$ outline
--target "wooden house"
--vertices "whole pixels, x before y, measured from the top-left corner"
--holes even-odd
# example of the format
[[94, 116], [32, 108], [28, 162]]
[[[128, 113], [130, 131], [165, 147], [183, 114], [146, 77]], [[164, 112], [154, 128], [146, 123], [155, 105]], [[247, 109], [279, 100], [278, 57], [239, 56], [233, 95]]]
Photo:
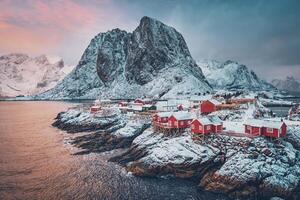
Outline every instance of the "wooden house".
[[93, 105], [95, 106], [91, 106], [90, 109], [90, 113], [95, 113], [99, 111], [100, 109], [101, 111], [101, 106], [97, 105]]
[[178, 111], [180, 112], [175, 112], [170, 116], [168, 120], [168, 124], [171, 129], [184, 129], [190, 127], [192, 120], [193, 119], [190, 113], [188, 112], [182, 111]]
[[287, 129], [287, 125], [282, 121], [273, 121], [254, 119], [248, 119], [244, 124], [245, 129], [245, 133], [248, 134], [256, 136], [263, 136], [276, 138], [283, 137], [286, 135]]
[[209, 99], [211, 100], [208, 100], [201, 102], [199, 107], [200, 109], [200, 113], [203, 114], [208, 114], [217, 110], [217, 106], [221, 105], [221, 102], [218, 101], [214, 99]]
[[215, 116], [209, 116], [207, 117], [203, 117], [196, 119], [193, 120], [191, 124], [191, 132], [195, 134], [202, 134], [217, 133], [221, 133], [223, 129], [223, 123], [221, 119], [219, 117]]

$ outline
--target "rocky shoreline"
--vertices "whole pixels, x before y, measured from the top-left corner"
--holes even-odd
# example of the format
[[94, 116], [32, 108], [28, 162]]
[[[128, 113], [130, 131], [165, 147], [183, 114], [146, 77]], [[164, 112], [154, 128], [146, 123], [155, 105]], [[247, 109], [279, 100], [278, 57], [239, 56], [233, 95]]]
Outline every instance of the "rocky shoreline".
[[134, 121], [119, 113], [112, 117], [102, 118], [96, 118], [85, 112], [80, 112], [75, 109], [58, 114], [53, 125], [54, 126], [73, 134], [77, 132], [87, 131], [92, 133], [76, 137], [71, 142], [71, 144], [82, 149], [78, 154], [84, 154], [94, 152], [102, 152], [120, 148], [129, 148], [120, 155], [110, 158], [109, 161], [116, 162], [123, 166], [135, 176], [147, 176], [154, 177], [169, 176], [192, 179], [199, 184], [199, 189], [216, 193], [223, 193], [234, 199], [250, 199], [278, 197], [286, 199], [300, 199], [300, 152], [298, 140], [300, 142], [300, 126], [292, 126], [288, 131], [288, 137], [280, 140], [272, 140], [260, 137], [255, 138], [239, 137], [235, 137], [223, 135], [210, 135], [203, 137], [196, 137], [187, 132], [174, 136], [169, 136], [153, 131], [148, 121]]

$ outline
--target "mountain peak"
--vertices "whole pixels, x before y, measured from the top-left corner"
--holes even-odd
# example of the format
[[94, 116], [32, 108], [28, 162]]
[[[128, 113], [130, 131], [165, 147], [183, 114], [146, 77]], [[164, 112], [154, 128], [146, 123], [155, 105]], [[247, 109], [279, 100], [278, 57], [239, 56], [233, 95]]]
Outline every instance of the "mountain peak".
[[211, 87], [207, 82], [201, 71], [191, 56], [183, 36], [173, 28], [164, 24], [157, 20], [146, 16], [141, 19], [137, 28], [131, 34], [118, 29], [114, 29], [105, 33], [101, 33], [94, 37], [89, 45], [84, 52], [78, 65], [65, 79], [52, 90], [41, 95], [42, 98], [93, 98], [97, 97], [116, 98], [134, 98], [146, 95], [156, 97], [173, 97], [179, 94], [190, 94], [201, 93], [211, 91]]

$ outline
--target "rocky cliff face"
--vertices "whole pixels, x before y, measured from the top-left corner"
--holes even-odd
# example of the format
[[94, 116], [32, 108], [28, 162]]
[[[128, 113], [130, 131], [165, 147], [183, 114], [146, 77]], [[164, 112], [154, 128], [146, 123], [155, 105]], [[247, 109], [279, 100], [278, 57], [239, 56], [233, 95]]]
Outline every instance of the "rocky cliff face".
[[293, 92], [300, 92], [300, 82], [298, 81], [292, 76], [291, 77], [287, 76], [285, 80], [275, 79], [271, 81], [272, 86], [273, 85], [280, 90], [288, 91]]
[[205, 76], [212, 87], [218, 89], [235, 89], [250, 90], [254, 91], [259, 90], [275, 90], [276, 88], [259, 78], [254, 72], [249, 70], [246, 66], [238, 63], [234, 61], [229, 60], [223, 63], [213, 60], [204, 60], [197, 62], [197, 63], [202, 69]]
[[47, 56], [43, 55], [33, 58], [32, 58], [25, 54], [8, 54], [0, 57], [0, 96], [5, 97], [14, 97], [20, 95], [33, 95], [48, 90], [56, 85], [56, 83], [62, 79], [66, 74], [70, 68], [65, 66], [63, 60], [50, 61]]
[[70, 98], [95, 98], [100, 97], [123, 98], [133, 98], [143, 96], [171, 97], [180, 94], [189, 94], [209, 91], [212, 89], [203, 75], [201, 70], [191, 56], [184, 39], [175, 29], [149, 17], [143, 17], [139, 25], [131, 34], [118, 29], [99, 34], [94, 38], [91, 41], [74, 71], [52, 90], [41, 95], [37, 98], [49, 98], [53, 99]]

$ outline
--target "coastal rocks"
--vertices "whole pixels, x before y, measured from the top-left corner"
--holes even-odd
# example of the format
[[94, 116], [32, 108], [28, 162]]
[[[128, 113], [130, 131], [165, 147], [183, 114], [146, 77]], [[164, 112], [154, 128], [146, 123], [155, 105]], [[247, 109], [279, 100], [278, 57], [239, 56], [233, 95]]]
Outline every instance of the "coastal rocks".
[[68, 132], [69, 133], [74, 133], [86, 131], [86, 132], [100, 130], [111, 128], [119, 124], [121, 119], [120, 120], [119, 115], [115, 114], [108, 115], [105, 117], [96, 117], [92, 114], [87, 111], [81, 111], [77, 109], [70, 109], [66, 112], [63, 112], [59, 113], [55, 119], [56, 120], [52, 125], [60, 129]]
[[123, 165], [126, 165], [129, 171], [138, 176], [156, 176], [169, 175], [171, 174], [178, 177], [184, 178], [201, 177], [208, 169], [220, 165], [220, 160], [219, 158], [220, 150], [211, 146], [201, 145], [196, 144], [192, 139], [190, 135], [186, 134], [178, 137], [166, 137], [160, 133], [154, 133], [151, 129], [147, 129], [144, 133], [135, 139], [130, 149], [122, 155], [111, 159], [111, 161], [116, 161]]
[[108, 151], [115, 149], [122, 148], [127, 148], [131, 145], [132, 141], [146, 129], [150, 127], [150, 123], [144, 119], [128, 120], [127, 115], [123, 115], [115, 109], [107, 109], [103, 108], [101, 111], [102, 114], [98, 113], [94, 114], [89, 113], [87, 108], [81, 107], [76, 107], [68, 110], [68, 111], [59, 113], [55, 119], [56, 120], [52, 125], [60, 129], [68, 132], [73, 134], [81, 132], [88, 132], [83, 135], [77, 136], [72, 137], [70, 143], [76, 147], [80, 148], [82, 150], [74, 154], [87, 154], [92, 152], [97, 153]]
[[295, 194], [300, 181], [299, 177], [300, 173], [299, 152], [288, 142], [281, 141], [281, 144], [274, 143], [264, 138], [255, 138], [251, 143], [253, 144], [255, 149], [243, 152], [238, 152], [233, 156], [226, 160], [226, 161], [220, 168], [210, 175], [203, 178], [200, 183], [200, 187], [208, 191], [215, 192], [223, 192], [234, 198], [254, 198], [258, 196], [270, 197], [274, 195], [282, 197], [288, 197], [292, 198]]
[[71, 144], [82, 149], [78, 154], [84, 154], [92, 152], [102, 152], [120, 148], [129, 148], [120, 154], [108, 160], [119, 163], [135, 176], [162, 177], [168, 176], [191, 179], [199, 183], [199, 188], [206, 191], [225, 194], [235, 199], [249, 199], [279, 197], [290, 199], [299, 199], [300, 179], [300, 165], [299, 142], [300, 126], [289, 126], [287, 138], [275, 140], [261, 137], [252, 138], [221, 135], [192, 135], [189, 131], [178, 134], [165, 134], [155, 131], [151, 128], [148, 120], [143, 119], [137, 114], [130, 116], [117, 113], [104, 117], [95, 117], [87, 112], [79, 109], [71, 109], [64, 113], [60, 113], [55, 122], [57, 127], [76, 132], [90, 128], [97, 124], [97, 129], [85, 135], [77, 136], [72, 139]]
[[295, 149], [300, 150], [300, 126], [298, 125], [294, 125], [296, 126], [289, 126], [287, 132], [288, 130], [288, 134], [286, 136], [285, 140], [287, 141], [293, 145]]
[[83, 154], [92, 153], [90, 152], [98, 153], [108, 151], [110, 151], [114, 149], [124, 148], [128, 148], [131, 144], [134, 138], [141, 134], [146, 129], [151, 125], [149, 124], [140, 124], [126, 123], [128, 124], [124, 124], [124, 127], [119, 129], [115, 132], [111, 133], [106, 131], [102, 133], [103, 132], [97, 132], [90, 134], [74, 138], [71, 143], [72, 144], [77, 147], [83, 149], [83, 151], [81, 151], [75, 154]]
[[259, 197], [265, 197], [269, 198], [275, 195], [279, 197], [294, 199], [299, 197], [298, 191], [300, 180], [300, 162], [299, 151], [292, 146], [289, 142], [283, 141], [274, 141], [264, 138], [259, 138], [233, 137], [222, 135], [208, 135], [204, 137], [192, 137], [188, 132], [178, 136], [165, 136], [161, 133], [154, 132], [150, 127], [142, 134], [133, 140], [131, 147], [128, 151], [118, 156], [111, 158], [110, 161], [117, 162], [126, 167], [128, 171], [137, 176], [173, 176], [183, 178], [191, 178], [199, 182], [199, 187], [204, 190], [216, 193], [224, 193], [233, 198], [252, 199]]

